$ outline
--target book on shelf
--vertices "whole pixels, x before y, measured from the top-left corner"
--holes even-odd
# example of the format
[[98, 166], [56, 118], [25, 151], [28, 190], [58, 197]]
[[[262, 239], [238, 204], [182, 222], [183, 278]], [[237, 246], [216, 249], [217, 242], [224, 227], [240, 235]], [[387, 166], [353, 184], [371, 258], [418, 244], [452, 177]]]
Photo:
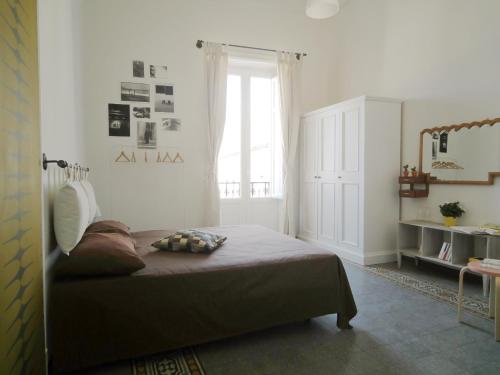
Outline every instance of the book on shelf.
[[438, 255], [438, 259], [442, 259], [443, 261], [444, 257], [444, 254], [446, 250], [447, 246], [447, 242], [443, 242], [441, 249]]
[[452, 254], [452, 245], [453, 244], [449, 243], [448, 248], [448, 250], [446, 254], [446, 258], [445, 260], [449, 262], [451, 262]]
[[500, 271], [500, 266], [491, 264], [487, 264], [481, 263], [481, 266], [485, 268], [488, 268]]
[[486, 258], [481, 261], [481, 266], [483, 267], [496, 269], [500, 270], [500, 259], [496, 259]]
[[451, 228], [458, 231], [468, 234], [481, 235], [481, 234], [486, 235], [498, 235], [500, 234], [498, 230], [493, 227], [489, 226], [452, 226]]
[[500, 259], [499, 259], [486, 258], [481, 261], [484, 263], [489, 264], [496, 265], [500, 266]]
[[438, 259], [447, 261], [451, 261], [452, 248], [451, 243], [444, 241], [442, 245], [441, 249], [438, 255]]
[[484, 224], [486, 225], [482, 225], [481, 228], [491, 229], [497, 231], [497, 234], [500, 234], [500, 225], [494, 224]]

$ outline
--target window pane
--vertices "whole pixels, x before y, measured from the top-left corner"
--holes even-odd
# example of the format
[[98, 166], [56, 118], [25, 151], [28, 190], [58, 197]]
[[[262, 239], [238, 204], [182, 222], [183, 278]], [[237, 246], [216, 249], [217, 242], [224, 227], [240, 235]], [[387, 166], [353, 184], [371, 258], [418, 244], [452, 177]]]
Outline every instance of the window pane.
[[221, 198], [240, 198], [241, 160], [241, 77], [237, 75], [228, 75], [227, 86], [226, 121], [223, 138], [220, 150], [218, 164], [218, 177], [220, 193]]
[[273, 174], [273, 148], [272, 146], [274, 137], [273, 88], [273, 78], [251, 77], [250, 82], [250, 122], [251, 126], [250, 131], [250, 197], [266, 197], [271, 196], [271, 185]]

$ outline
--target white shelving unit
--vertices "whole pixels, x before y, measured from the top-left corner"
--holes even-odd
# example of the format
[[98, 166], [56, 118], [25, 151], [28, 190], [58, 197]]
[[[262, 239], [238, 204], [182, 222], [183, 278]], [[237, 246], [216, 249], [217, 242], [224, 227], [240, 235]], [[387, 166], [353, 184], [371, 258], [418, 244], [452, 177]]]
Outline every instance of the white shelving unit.
[[[401, 261], [403, 256], [414, 258], [417, 263], [421, 260], [430, 262], [450, 268], [459, 270], [468, 263], [468, 257], [479, 257], [500, 259], [500, 236], [484, 235], [473, 235], [464, 233], [434, 222], [422, 221], [413, 220], [415, 221], [400, 221], [398, 230], [397, 253], [398, 267], [401, 267]], [[439, 260], [438, 255], [444, 241], [451, 243], [452, 249], [452, 256], [451, 261]], [[483, 277], [485, 296], [488, 288], [488, 279]]]

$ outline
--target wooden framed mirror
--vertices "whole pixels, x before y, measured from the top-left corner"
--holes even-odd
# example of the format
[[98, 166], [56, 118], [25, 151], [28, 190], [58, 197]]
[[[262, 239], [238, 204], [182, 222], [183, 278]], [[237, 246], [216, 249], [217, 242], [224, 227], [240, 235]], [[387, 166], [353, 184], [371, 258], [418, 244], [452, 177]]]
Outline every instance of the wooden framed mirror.
[[493, 185], [495, 177], [500, 177], [500, 118], [467, 123], [423, 129], [420, 133], [419, 154], [419, 174], [429, 174], [429, 184], [460, 184], [483, 185]]

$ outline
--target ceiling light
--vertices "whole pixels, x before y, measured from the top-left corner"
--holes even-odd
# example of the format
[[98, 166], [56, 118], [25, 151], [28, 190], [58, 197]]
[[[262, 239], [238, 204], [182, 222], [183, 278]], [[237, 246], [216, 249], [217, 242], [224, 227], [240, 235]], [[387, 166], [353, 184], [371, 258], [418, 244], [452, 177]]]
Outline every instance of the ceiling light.
[[340, 10], [340, 5], [338, 0], [308, 0], [306, 6], [306, 13], [308, 17], [315, 19], [323, 19], [335, 16]]

